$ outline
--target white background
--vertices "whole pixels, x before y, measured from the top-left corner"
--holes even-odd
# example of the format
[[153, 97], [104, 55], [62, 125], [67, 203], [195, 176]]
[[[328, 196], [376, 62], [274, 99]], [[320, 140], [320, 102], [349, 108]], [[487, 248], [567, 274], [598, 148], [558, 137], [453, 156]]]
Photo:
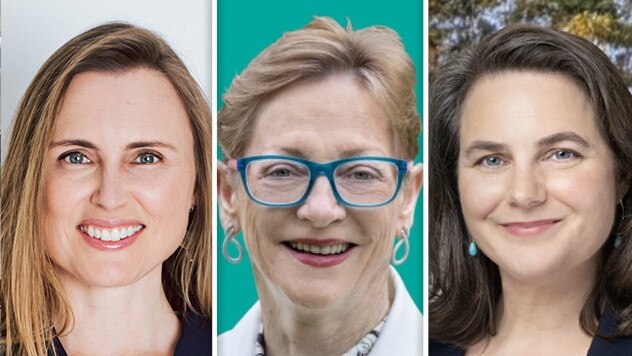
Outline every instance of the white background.
[[1, 63], [0, 102], [2, 138], [2, 157], [4, 157], [6, 145], [10, 134], [11, 122], [20, 99], [38, 70], [49, 56], [71, 38], [91, 28], [106, 22], [115, 21], [125, 21], [151, 30], [162, 36], [179, 55], [204, 91], [207, 98], [211, 98], [212, 79], [211, 74], [212, 65], [211, 60], [211, 0], [111, 0], [105, 1], [57, 0], [53, 1], [31, 0], [2, 0], [1, 5]]

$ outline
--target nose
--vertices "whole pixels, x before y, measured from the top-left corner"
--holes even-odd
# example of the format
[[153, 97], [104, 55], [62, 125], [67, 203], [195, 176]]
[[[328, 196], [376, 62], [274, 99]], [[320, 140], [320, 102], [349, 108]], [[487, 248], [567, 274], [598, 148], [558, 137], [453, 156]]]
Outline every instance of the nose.
[[513, 170], [508, 195], [510, 204], [524, 209], [528, 209], [541, 204], [545, 202], [547, 198], [547, 193], [545, 184], [538, 168], [528, 165]]
[[301, 220], [308, 221], [316, 227], [325, 227], [337, 221], [344, 219], [346, 215], [346, 209], [339, 204], [334, 195], [328, 179], [324, 176], [320, 176], [316, 180], [305, 202], [298, 208], [297, 215]]
[[103, 168], [98, 171], [98, 182], [91, 197], [91, 202], [96, 205], [106, 210], [113, 211], [125, 205], [127, 197], [122, 175], [117, 169], [107, 169]]

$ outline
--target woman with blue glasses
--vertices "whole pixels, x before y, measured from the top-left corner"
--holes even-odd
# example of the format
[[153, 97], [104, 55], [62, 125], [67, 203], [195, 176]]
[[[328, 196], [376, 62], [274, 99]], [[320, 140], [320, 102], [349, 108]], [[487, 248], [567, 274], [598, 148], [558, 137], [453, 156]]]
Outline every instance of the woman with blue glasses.
[[[396, 33], [384, 27], [373, 27], [361, 30], [344, 29], [330, 18], [316, 18], [303, 29], [285, 35], [261, 53], [233, 82], [224, 97], [224, 105], [218, 116], [218, 137], [226, 160], [218, 166], [221, 223], [225, 230], [223, 254], [230, 262], [238, 263], [242, 257], [241, 244], [234, 238], [241, 230], [252, 262], [259, 300], [234, 328], [218, 338], [219, 355], [420, 355], [422, 351], [421, 315], [396, 271], [388, 265], [403, 263], [410, 249], [409, 232], [422, 179], [421, 165], [412, 162], [418, 151], [417, 138], [421, 124], [416, 110], [414, 68]], [[240, 254], [228, 253], [232, 244]]]

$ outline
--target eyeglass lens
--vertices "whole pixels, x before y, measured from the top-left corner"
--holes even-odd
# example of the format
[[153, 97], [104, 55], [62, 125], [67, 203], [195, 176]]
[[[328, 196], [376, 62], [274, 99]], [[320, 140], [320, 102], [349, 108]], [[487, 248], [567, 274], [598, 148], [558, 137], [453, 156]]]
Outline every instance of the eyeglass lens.
[[[398, 169], [396, 165], [390, 162], [363, 159], [346, 162], [337, 166], [333, 174], [336, 188], [339, 194], [344, 201], [351, 204], [365, 205], [380, 204], [389, 200], [396, 191], [398, 180]], [[249, 190], [253, 197], [261, 202], [273, 204], [288, 204], [300, 200], [308, 189], [310, 178], [310, 171], [306, 165], [296, 161], [280, 159], [263, 159], [250, 162], [246, 168], [246, 179]]]

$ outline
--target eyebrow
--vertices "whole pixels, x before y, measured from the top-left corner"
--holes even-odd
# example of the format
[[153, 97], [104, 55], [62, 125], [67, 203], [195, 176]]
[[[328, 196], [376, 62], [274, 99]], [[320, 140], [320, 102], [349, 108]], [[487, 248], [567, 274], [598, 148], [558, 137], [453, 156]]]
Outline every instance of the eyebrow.
[[464, 151], [464, 156], [468, 157], [472, 155], [474, 151], [480, 150], [483, 151], [507, 151], [509, 147], [505, 144], [494, 142], [492, 141], [476, 140]]
[[551, 146], [560, 142], [568, 141], [573, 142], [578, 144], [584, 148], [588, 148], [590, 147], [589, 143], [580, 136], [573, 132], [567, 131], [565, 132], [560, 132], [543, 138], [537, 141], [538, 146], [544, 147]]
[[[130, 143], [126, 146], [127, 150], [140, 148], [157, 147], [163, 147], [171, 150], [177, 153], [177, 149], [175, 146], [159, 141], [139, 141]], [[49, 148], [64, 146], [78, 146], [96, 150], [98, 151], [98, 148], [92, 143], [86, 140], [78, 139], [69, 139], [67, 140], [63, 140], [52, 142], [49, 146]]]
[[340, 158], [347, 158], [356, 156], [360, 156], [367, 155], [368, 148], [351, 148], [349, 149], [343, 149], [340, 153]]
[[[366, 155], [367, 148], [352, 148], [348, 149], [342, 149], [339, 153], [339, 158], [347, 158], [357, 156]], [[308, 154], [304, 150], [291, 147], [282, 147], [280, 150], [285, 154], [295, 157], [304, 159], [308, 159]]]
[[176, 147], [172, 145], [159, 141], [140, 141], [136, 142], [133, 142], [127, 145], [125, 149], [133, 149], [151, 147], [161, 147], [169, 149], [175, 152], [177, 152], [178, 151]]
[[283, 154], [287, 154], [287, 155], [299, 158], [306, 159], [307, 157], [305, 153], [303, 150], [292, 147], [283, 147], [279, 149], [281, 150]]
[[49, 148], [51, 148], [63, 146], [78, 146], [96, 150], [98, 150], [98, 149], [95, 145], [90, 142], [86, 140], [76, 139], [67, 139], [69, 140], [64, 140], [53, 142], [50, 143]]

